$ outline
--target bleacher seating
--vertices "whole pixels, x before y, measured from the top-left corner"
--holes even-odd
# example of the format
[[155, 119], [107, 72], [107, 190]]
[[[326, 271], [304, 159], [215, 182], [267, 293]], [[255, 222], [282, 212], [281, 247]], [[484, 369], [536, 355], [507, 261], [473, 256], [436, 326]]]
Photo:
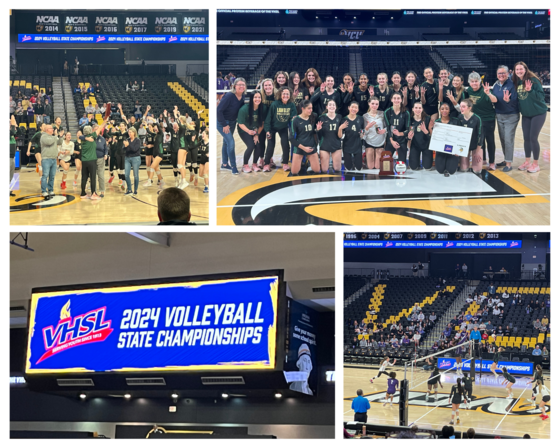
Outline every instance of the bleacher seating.
[[[93, 85], [100, 84], [101, 94], [92, 98], [92, 103], [98, 103], [103, 104], [109, 102], [114, 104], [121, 103], [124, 113], [128, 116], [133, 115], [135, 101], [139, 100], [144, 110], [147, 105], [151, 106], [153, 115], [157, 118], [166, 108], [170, 113], [176, 104], [182, 113], [187, 113], [192, 117], [196, 117], [197, 111], [204, 107], [205, 112], [201, 115], [201, 119], [208, 120], [208, 109], [203, 104], [202, 98], [187, 87], [179, 78], [172, 76], [147, 76], [143, 78], [147, 87], [147, 91], [126, 91], [126, 83], [130, 80], [128, 76], [79, 75], [70, 77], [70, 81], [72, 90], [81, 85]], [[77, 117], [81, 118], [85, 112], [88, 100], [83, 100], [81, 93], [75, 93], [73, 96]], [[103, 118], [99, 115], [95, 117], [98, 121]]]
[[452, 34], [446, 33], [426, 33], [422, 34], [422, 38], [427, 41], [459, 41], [474, 40], [473, 36], [467, 33]]
[[16, 95], [19, 90], [28, 98], [30, 97], [34, 86], [40, 91], [44, 93], [46, 92], [47, 88], [52, 87], [52, 76], [17, 75], [10, 75], [10, 95], [14, 97], [14, 100]]
[[193, 76], [193, 80], [205, 90], [208, 92], [209, 88], [209, 85], [208, 74], [200, 74], [194, 73]]
[[242, 77], [247, 78], [249, 74], [251, 74], [265, 57], [269, 50], [267, 47], [261, 47], [242, 46], [238, 47], [228, 47], [225, 57], [219, 58], [218, 63], [218, 71], [221, 71], [223, 76], [226, 76], [229, 72], [233, 72], [238, 77]]

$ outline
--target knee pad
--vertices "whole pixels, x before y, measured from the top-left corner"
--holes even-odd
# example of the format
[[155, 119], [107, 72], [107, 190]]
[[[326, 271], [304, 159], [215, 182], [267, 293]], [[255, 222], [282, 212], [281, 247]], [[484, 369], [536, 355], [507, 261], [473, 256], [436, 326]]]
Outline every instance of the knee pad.
[[201, 176], [205, 179], [208, 179], [209, 177], [209, 175], [207, 174], [203, 174], [203, 176]]
[[179, 169], [183, 169], [184, 167], [185, 166], [181, 164], [177, 164], [177, 168]]
[[192, 164], [189, 162], [187, 164], [186, 162], [186, 167], [191, 167]]
[[198, 163], [192, 163], [192, 167], [194, 168], [198, 168]]
[[161, 171], [159, 170], [155, 172], [157, 173], [156, 174], [159, 176], [161, 173]]
[[68, 174], [68, 170], [63, 170], [63, 175], [67, 175]]

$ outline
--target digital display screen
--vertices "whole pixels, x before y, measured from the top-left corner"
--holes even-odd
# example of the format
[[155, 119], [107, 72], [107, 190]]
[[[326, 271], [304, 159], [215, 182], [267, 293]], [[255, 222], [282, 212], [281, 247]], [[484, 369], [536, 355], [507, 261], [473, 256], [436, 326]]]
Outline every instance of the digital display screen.
[[510, 233], [421, 233], [363, 233], [345, 233], [344, 242], [344, 248], [437, 248], [446, 249], [469, 248], [511, 248], [518, 249], [522, 247], [522, 234]]
[[110, 287], [42, 292], [33, 292], [30, 309], [30, 321], [25, 374], [75, 372], [158, 371], [274, 369], [276, 362], [276, 347], [279, 277], [274, 275], [257, 277]]

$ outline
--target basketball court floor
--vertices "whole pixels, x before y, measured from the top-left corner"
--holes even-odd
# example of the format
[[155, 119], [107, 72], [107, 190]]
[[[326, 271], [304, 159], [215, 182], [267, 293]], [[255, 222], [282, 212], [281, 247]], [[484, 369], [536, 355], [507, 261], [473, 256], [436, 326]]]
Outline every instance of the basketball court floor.
[[[143, 183], [148, 179], [144, 166], [140, 170], [140, 182], [137, 196], [125, 196], [118, 184], [118, 177], [112, 183], [108, 185], [109, 173], [105, 171], [105, 197], [100, 200], [80, 199], [81, 190], [80, 186], [81, 178], [78, 178], [78, 187], [73, 187], [74, 167], [69, 172], [66, 191], [60, 188], [62, 173], [57, 172], [55, 179], [54, 198], [47, 201], [41, 197], [40, 178], [34, 169], [23, 167], [13, 178], [11, 188], [16, 195], [10, 198], [10, 225], [70, 225], [74, 224], [95, 225], [109, 225], [127, 224], [154, 225], [159, 222], [157, 214], [157, 195], [160, 190], [158, 186], [144, 187]], [[208, 224], [208, 194], [203, 193], [204, 183], [202, 178], [196, 188], [191, 183], [185, 190], [191, 199], [191, 221], [201, 224]], [[166, 187], [175, 185], [172, 169], [161, 168]]]
[[[527, 400], [531, 398], [531, 386], [526, 386], [531, 377], [514, 375], [517, 381], [513, 386], [514, 398], [508, 399], [505, 387], [501, 385], [504, 377], [483, 373], [481, 379], [477, 372], [470, 409], [465, 409], [465, 404], [460, 407], [460, 424], [455, 425], [456, 430], [465, 431], [471, 427], [480, 433], [523, 437], [524, 434], [530, 434], [532, 438], [550, 438], [550, 418], [543, 422], [539, 416], [541, 412]], [[383, 375], [372, 384], [369, 380], [378, 373], [378, 366], [364, 368], [344, 366], [344, 368], [344, 421], [353, 421], [354, 413], [351, 408], [352, 401], [356, 396], [357, 389], [362, 389], [366, 398], [370, 401], [371, 408], [368, 412], [368, 423], [374, 424], [399, 425], [398, 392], [394, 398], [394, 404], [384, 406], [387, 377]], [[449, 393], [458, 376], [453, 371], [442, 374], [443, 391], [439, 391], [437, 400], [428, 404], [426, 399], [428, 372], [415, 373], [410, 385], [408, 414], [410, 427], [415, 424], [422, 429], [440, 429], [451, 421], [451, 406], [449, 402]], [[399, 384], [404, 375], [404, 368], [392, 367], [387, 371], [396, 371]], [[545, 386], [550, 387], [550, 375], [545, 373]], [[540, 401], [541, 395], [537, 395], [537, 405]], [[547, 406], [548, 414], [551, 406]]]
[[[486, 166], [481, 175], [470, 173], [458, 173], [447, 178], [434, 171], [408, 171], [402, 176], [379, 176], [378, 170], [366, 170], [335, 175], [318, 175], [291, 177], [280, 168], [268, 173], [242, 173], [244, 146], [236, 131], [235, 135], [237, 162], [241, 174], [233, 176], [230, 171], [220, 171], [222, 139], [217, 132], [217, 205], [217, 221], [219, 225], [259, 224], [264, 225], [531, 225], [550, 225], [550, 121], [548, 117], [539, 139], [541, 145], [540, 172], [533, 174], [516, 170], [524, 162], [523, 139], [520, 125], [517, 129], [512, 172], [488, 171]], [[281, 151], [278, 137], [274, 162], [281, 167]], [[497, 132], [496, 162], [504, 160]]]

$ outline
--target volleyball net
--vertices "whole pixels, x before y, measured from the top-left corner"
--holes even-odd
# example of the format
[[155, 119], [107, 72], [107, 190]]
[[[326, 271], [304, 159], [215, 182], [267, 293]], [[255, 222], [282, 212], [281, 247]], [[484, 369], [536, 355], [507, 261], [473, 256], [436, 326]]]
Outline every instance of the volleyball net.
[[[218, 41], [217, 66], [223, 76], [233, 73], [237, 77], [245, 77], [249, 89], [255, 88], [261, 78], [273, 78], [277, 72], [298, 72], [301, 78], [311, 66], [316, 69], [323, 81], [327, 75], [334, 76], [336, 86], [342, 84], [345, 73], [351, 73], [357, 84], [360, 73], [367, 73], [370, 84], [376, 84], [378, 73], [387, 73], [391, 85], [393, 72], [401, 73], [403, 85], [407, 71], [414, 71], [418, 76], [419, 83], [424, 81], [424, 67], [432, 67], [436, 79], [441, 69], [446, 69], [452, 75], [463, 75], [465, 87], [468, 83], [468, 75], [474, 71], [491, 85], [497, 81], [497, 67], [503, 65], [514, 71], [514, 64], [522, 60], [540, 78], [545, 92], [545, 99], [550, 105], [550, 40], [521, 40], [428, 41], [256, 41]], [[218, 90], [222, 94], [228, 90]]]

